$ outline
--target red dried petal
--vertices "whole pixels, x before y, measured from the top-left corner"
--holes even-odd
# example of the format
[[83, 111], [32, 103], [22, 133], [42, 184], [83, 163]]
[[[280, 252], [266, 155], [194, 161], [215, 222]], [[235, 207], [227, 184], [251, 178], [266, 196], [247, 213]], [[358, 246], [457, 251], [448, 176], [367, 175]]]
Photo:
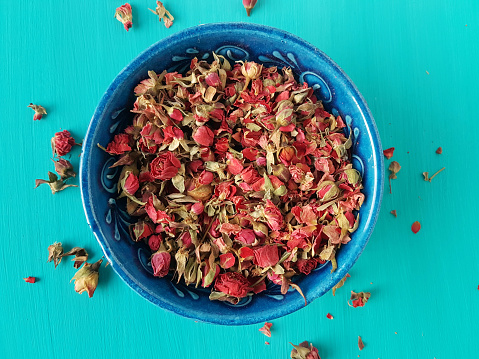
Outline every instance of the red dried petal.
[[419, 221], [415, 221], [412, 225], [411, 228], [412, 232], [416, 234], [421, 228], [421, 225]]
[[326, 317], [331, 320], [334, 318], [329, 312]]
[[364, 349], [365, 346], [362, 340], [361, 336], [358, 336], [358, 346], [360, 351]]
[[388, 159], [392, 158], [393, 157], [393, 153], [395, 149], [396, 148], [393, 147], [389, 148], [383, 151], [384, 156]]
[[271, 337], [271, 331], [272, 323], [266, 322], [265, 322], [264, 326], [258, 330], [268, 337]]
[[35, 277], [30, 276], [26, 278], [23, 278], [25, 282], [30, 283], [35, 283], [36, 279]]
[[438, 149], [436, 151], [437, 154], [442, 154], [442, 147], [438, 147]]

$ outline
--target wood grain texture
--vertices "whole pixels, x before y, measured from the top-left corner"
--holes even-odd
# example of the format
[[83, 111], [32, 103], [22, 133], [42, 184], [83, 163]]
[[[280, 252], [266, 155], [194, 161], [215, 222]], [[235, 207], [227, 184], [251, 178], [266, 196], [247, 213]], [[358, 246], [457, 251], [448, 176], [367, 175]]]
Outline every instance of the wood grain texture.
[[[147, 9], [155, 7], [154, 0], [132, 0], [134, 24], [128, 34], [112, 16], [120, 2], [84, 0], [80, 3], [53, 1], [0, 0], [1, 17], [0, 84], [2, 111], [0, 186], [1, 235], [0, 256], [0, 358], [50, 358], [117, 357], [202, 359], [218, 356], [237, 358], [288, 358], [291, 342], [312, 341], [325, 359], [362, 358], [400, 359], [477, 358], [479, 304], [479, 246], [476, 217], [478, 167], [476, 138], [479, 128], [477, 119], [479, 38], [479, 3], [475, 0], [366, 1], [352, 0], [261, 0], [248, 19], [240, 1], [163, 1], [176, 19], [172, 28], [166, 29]], [[202, 324], [162, 311], [136, 295], [108, 268], [101, 268], [100, 283], [93, 298], [76, 294], [70, 281], [75, 271], [67, 260], [56, 269], [46, 261], [48, 244], [60, 240], [67, 246], [84, 245], [95, 259], [102, 253], [85, 221], [78, 189], [68, 189], [52, 197], [47, 186], [33, 190], [35, 178], [43, 178], [52, 167], [49, 140], [57, 130], [68, 129], [80, 142], [101, 95], [118, 72], [146, 47], [174, 32], [199, 24], [222, 21], [244, 21], [274, 26], [296, 34], [326, 52], [347, 72], [365, 97], [376, 120], [384, 148], [397, 147], [393, 158], [403, 166], [390, 194], [385, 192], [379, 222], [365, 251], [350, 273], [351, 277], [333, 298], [330, 292], [298, 312], [274, 321], [270, 340], [257, 331], [261, 325], [229, 327]], [[351, 308], [346, 304], [350, 290], [372, 292], [372, 297], [365, 308]], [[44, 120], [33, 123], [29, 102], [42, 104], [49, 111]], [[422, 181], [422, 171], [433, 173], [445, 165], [446, 169], [430, 183]], [[78, 168], [80, 149], [76, 148], [69, 159]], [[415, 236], [409, 227], [418, 219], [423, 227]], [[22, 277], [37, 276], [40, 282], [28, 285]], [[356, 336], [361, 335], [366, 346], [360, 354]], [[444, 147], [442, 156], [434, 153], [438, 146]], [[388, 213], [396, 208], [397, 219]], [[328, 312], [334, 315], [333, 321], [326, 318]]]

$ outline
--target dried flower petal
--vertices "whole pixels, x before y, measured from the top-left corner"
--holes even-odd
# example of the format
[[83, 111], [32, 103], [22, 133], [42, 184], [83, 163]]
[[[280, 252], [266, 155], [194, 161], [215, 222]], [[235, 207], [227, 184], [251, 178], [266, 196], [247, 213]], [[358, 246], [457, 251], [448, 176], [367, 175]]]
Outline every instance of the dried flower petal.
[[395, 217], [397, 217], [397, 211], [396, 210], [392, 210], [390, 213]]
[[150, 11], [159, 16], [159, 21], [163, 20], [164, 23], [166, 28], [170, 28], [173, 24], [174, 18], [166, 9], [160, 1], [156, 1], [157, 6], [155, 10], [148, 9], [150, 10]]
[[88, 258], [88, 254], [86, 250], [83, 248], [78, 247], [74, 247], [74, 248], [67, 252], [62, 254], [61, 257], [72, 256], [76, 256], [71, 260], [74, 261], [74, 268], [78, 269]]
[[47, 262], [53, 261], [56, 269], [57, 266], [61, 261], [63, 253], [63, 248], [61, 243], [57, 242], [55, 242], [55, 243], [49, 246], [48, 249], [49, 254]]
[[335, 294], [336, 290], [343, 286], [348, 277], [352, 277], [347, 273], [332, 289], [333, 296], [335, 296]]
[[35, 111], [34, 120], [41, 120], [43, 116], [47, 114], [45, 108], [39, 105], [35, 105], [31, 103], [27, 106], [33, 109]]
[[122, 23], [126, 31], [129, 31], [133, 24], [132, 23], [132, 9], [130, 4], [129, 3], [125, 3], [125, 4], [117, 8], [115, 14], [115, 18]]
[[419, 221], [416, 221], [412, 224], [411, 229], [414, 234], [415, 234], [421, 229], [421, 225]]
[[326, 315], [327, 318], [331, 320], [335, 318], [329, 313]]
[[392, 158], [393, 156], [393, 154], [395, 149], [396, 148], [393, 147], [389, 148], [383, 151], [384, 156], [388, 159]]
[[35, 283], [36, 279], [35, 277], [30, 276], [26, 278], [23, 278], [25, 282], [30, 283]]
[[257, 0], [243, 0], [243, 6], [245, 7], [247, 14], [247, 16], [250, 16], [251, 12], [251, 11], [255, 6], [257, 2]]
[[293, 345], [295, 344], [290, 343], [294, 348], [291, 352], [291, 358], [294, 359], [321, 359], [319, 355], [318, 349], [311, 344], [313, 343], [308, 344], [307, 340], [297, 345]]
[[362, 307], [366, 304], [372, 294], [369, 292], [362, 292], [356, 293], [352, 290], [351, 293], [350, 301], [352, 301], [352, 305], [350, 305], [348, 300], [348, 305], [354, 307], [354, 308], [358, 307]]
[[361, 336], [358, 336], [358, 346], [360, 351], [364, 349], [365, 346], [362, 340]]
[[80, 294], [86, 291], [89, 297], [92, 297], [96, 289], [98, 284], [99, 274], [99, 268], [103, 260], [104, 259], [100, 259], [100, 260], [92, 264], [85, 262], [83, 266], [81, 267], [70, 281], [74, 280], [75, 286], [75, 291]]
[[271, 331], [272, 323], [266, 322], [265, 322], [264, 326], [258, 330], [268, 337], [271, 337]]
[[434, 151], [438, 154], [442, 154], [442, 147], [438, 147], [436, 151]]
[[390, 176], [389, 174], [389, 179], [390, 193], [392, 193], [391, 186], [391, 179], [395, 179], [397, 178], [396, 174], [400, 171], [401, 167], [398, 162], [394, 161], [389, 165]]

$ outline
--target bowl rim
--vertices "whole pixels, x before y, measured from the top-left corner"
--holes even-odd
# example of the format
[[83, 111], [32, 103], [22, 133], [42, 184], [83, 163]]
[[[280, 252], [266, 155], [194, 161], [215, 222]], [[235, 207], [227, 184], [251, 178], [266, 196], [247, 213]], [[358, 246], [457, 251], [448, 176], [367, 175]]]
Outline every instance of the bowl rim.
[[244, 325], [257, 323], [278, 318], [296, 311], [305, 306], [296, 302], [284, 307], [279, 307], [268, 316], [248, 316], [244, 318], [233, 315], [218, 316], [215, 312], [200, 318], [193, 311], [189, 311], [162, 301], [150, 294], [148, 289], [125, 272], [123, 264], [111, 259], [112, 254], [107, 246], [93, 213], [89, 192], [88, 171], [88, 155], [93, 147], [92, 138], [105, 108], [110, 102], [117, 87], [129, 76], [131, 71], [137, 68], [145, 61], [154, 56], [151, 52], [155, 49], [164, 47], [173, 42], [181, 42], [183, 37], [215, 30], [216, 31], [238, 29], [261, 32], [267, 34], [272, 32], [313, 52], [318, 53], [334, 70], [339, 72], [346, 80], [344, 85], [359, 99], [357, 106], [367, 120], [370, 130], [368, 134], [373, 143], [372, 156], [376, 167], [374, 171], [374, 186], [368, 199], [372, 200], [370, 213], [364, 236], [364, 242], [354, 258], [338, 268], [325, 285], [324, 289], [307, 296], [309, 303], [326, 293], [346, 274], [358, 259], [368, 242], [378, 218], [382, 201], [384, 186], [384, 160], [382, 156], [382, 148], [378, 130], [372, 114], [364, 98], [348, 75], [326, 54], [308, 42], [295, 35], [280, 29], [263, 25], [240, 22], [221, 22], [217, 23], [202, 24], [184, 29], [162, 39], [145, 49], [120, 71], [105, 91], [92, 116], [83, 143], [80, 163], [79, 178], [82, 202], [87, 221], [106, 258], [114, 270], [127, 285], [142, 297], [161, 308], [188, 318], [210, 323], [228, 325]]

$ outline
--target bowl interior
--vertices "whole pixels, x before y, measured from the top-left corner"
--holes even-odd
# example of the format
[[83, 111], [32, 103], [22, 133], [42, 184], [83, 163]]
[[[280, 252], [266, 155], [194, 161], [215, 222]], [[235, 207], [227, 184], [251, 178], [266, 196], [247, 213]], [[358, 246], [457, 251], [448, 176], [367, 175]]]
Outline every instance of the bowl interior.
[[128, 234], [128, 226], [132, 221], [125, 212], [123, 203], [117, 200], [116, 184], [119, 174], [118, 169], [108, 169], [115, 160], [96, 146], [104, 146], [132, 120], [131, 109], [135, 100], [133, 89], [139, 82], [147, 77], [147, 70], [186, 72], [192, 58], [211, 60], [213, 51], [224, 56], [232, 63], [239, 60], [257, 61], [267, 66], [291, 67], [298, 79], [314, 87], [317, 97], [322, 100], [326, 109], [336, 115], [341, 115], [353, 132], [353, 166], [362, 173], [366, 199], [360, 211], [359, 228], [353, 233], [351, 242], [341, 247], [337, 257], [338, 269], [330, 274], [331, 264], [324, 265], [305, 277], [298, 277], [295, 281], [302, 289], [309, 302], [325, 293], [345, 275], [363, 250], [372, 232], [379, 210], [384, 180], [380, 141], [372, 116], [359, 92], [346, 75], [325, 54], [297, 37], [279, 30], [263, 26], [238, 23], [202, 25], [177, 33], [153, 45], [140, 55], [121, 72], [106, 91], [93, 116], [84, 143], [80, 170], [82, 197], [88, 222], [112, 266], [124, 281], [142, 296], [163, 308], [184, 316], [203, 321], [221, 324], [249, 324], [261, 322], [282, 316], [304, 307], [304, 299], [294, 291], [283, 296], [276, 285], [269, 285], [266, 291], [242, 301], [236, 306], [208, 299], [209, 291], [174, 283], [167, 279], [154, 278], [149, 262], [150, 250], [141, 244], [132, 242]]

